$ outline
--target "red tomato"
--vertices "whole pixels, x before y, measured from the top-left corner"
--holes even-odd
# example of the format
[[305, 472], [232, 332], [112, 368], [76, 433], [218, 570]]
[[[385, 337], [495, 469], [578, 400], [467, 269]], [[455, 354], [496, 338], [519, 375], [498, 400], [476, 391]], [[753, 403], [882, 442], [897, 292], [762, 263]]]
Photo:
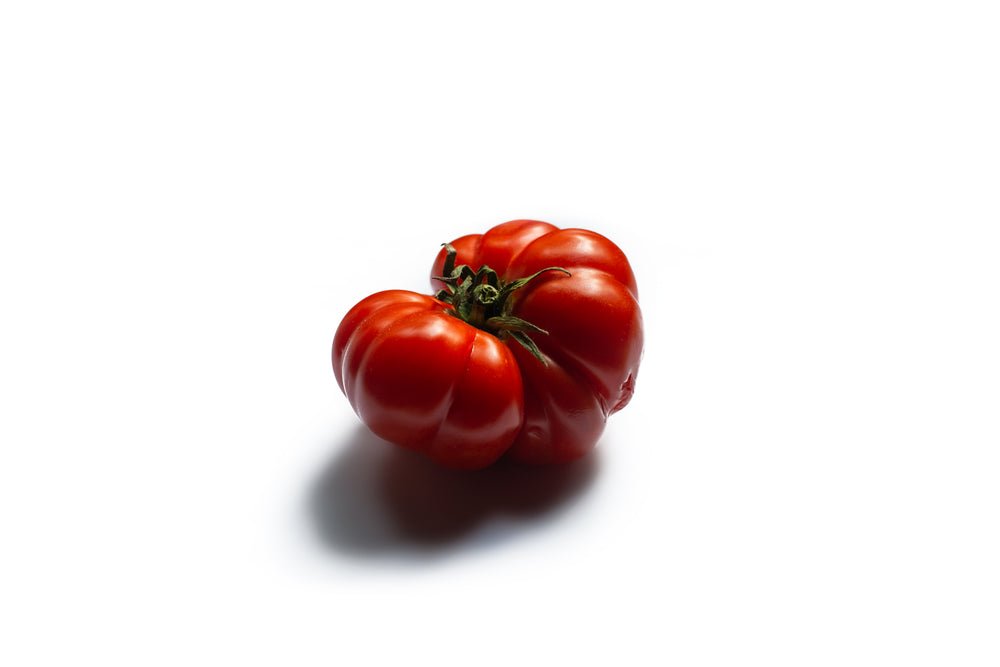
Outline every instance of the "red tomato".
[[333, 348], [333, 364], [338, 383], [363, 421], [380, 437], [423, 453], [444, 466], [462, 469], [484, 468], [505, 454], [514, 462], [530, 464], [562, 463], [581, 457], [595, 446], [609, 416], [630, 402], [642, 352], [643, 330], [635, 277], [623, 252], [602, 235], [580, 229], [561, 230], [543, 221], [517, 220], [498, 225], [484, 234], [463, 236], [439, 252], [430, 276], [438, 298], [404, 291], [389, 291], [372, 295], [351, 309], [337, 331]]

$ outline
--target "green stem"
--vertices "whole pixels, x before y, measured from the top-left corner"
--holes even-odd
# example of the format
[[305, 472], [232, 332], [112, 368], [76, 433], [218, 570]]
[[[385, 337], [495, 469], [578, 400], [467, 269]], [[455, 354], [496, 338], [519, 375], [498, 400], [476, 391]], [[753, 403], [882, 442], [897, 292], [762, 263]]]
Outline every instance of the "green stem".
[[458, 251], [449, 244], [444, 244], [446, 255], [442, 276], [435, 278], [448, 286], [435, 294], [435, 298], [453, 306], [452, 314], [475, 327], [493, 334], [502, 340], [510, 336], [546, 366], [547, 362], [535, 343], [529, 336], [529, 332], [547, 335], [546, 331], [524, 320], [511, 315], [513, 304], [512, 294], [545, 272], [558, 271], [570, 276], [570, 272], [560, 267], [548, 267], [528, 277], [506, 282], [492, 269], [484, 265], [474, 272], [468, 265], [456, 265]]

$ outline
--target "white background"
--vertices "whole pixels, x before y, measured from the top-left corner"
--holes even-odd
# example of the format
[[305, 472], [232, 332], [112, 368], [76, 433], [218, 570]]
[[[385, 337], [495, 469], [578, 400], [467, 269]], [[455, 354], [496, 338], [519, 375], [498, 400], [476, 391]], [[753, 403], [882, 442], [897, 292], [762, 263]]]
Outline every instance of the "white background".
[[[352, 665], [356, 664], [995, 665], [1000, 661], [1000, 268], [1000, 21], [991, 2], [220, 2], [15, 2], [0, 8], [0, 658], [4, 665]], [[327, 358], [333, 333], [349, 306], [379, 288], [427, 289], [426, 274], [440, 243], [521, 216], [594, 229], [614, 239], [634, 262], [647, 326], [647, 344], [634, 402], [612, 419], [595, 455], [565, 470], [451, 476], [366, 435], [337, 388]]]

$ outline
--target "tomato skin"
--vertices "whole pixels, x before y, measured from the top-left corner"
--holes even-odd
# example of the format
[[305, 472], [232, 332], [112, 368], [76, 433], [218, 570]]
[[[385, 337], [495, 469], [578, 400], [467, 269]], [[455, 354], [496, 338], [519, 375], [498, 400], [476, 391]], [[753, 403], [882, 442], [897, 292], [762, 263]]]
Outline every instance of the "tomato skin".
[[524, 403], [521, 374], [512, 352], [496, 336], [478, 329], [449, 314], [451, 307], [432, 297], [402, 290], [391, 290], [370, 295], [348, 311], [335, 336], [332, 353], [333, 369], [339, 385], [363, 422], [379, 437], [420, 452], [445, 467], [467, 470], [483, 468], [495, 462], [510, 447], [523, 423]]
[[[507, 282], [528, 276], [554, 265], [570, 271], [570, 276], [551, 271], [537, 277], [515, 293], [512, 314], [549, 332], [532, 336], [548, 365], [543, 364], [510, 338], [505, 341], [518, 363], [524, 384], [524, 423], [506, 456], [515, 462], [527, 464], [565, 463], [590, 452], [603, 432], [607, 418], [630, 402], [642, 355], [644, 332], [635, 276], [623, 252], [607, 238], [583, 229], [561, 229], [541, 221], [517, 220], [501, 224], [481, 235], [469, 235], [453, 241], [458, 263], [476, 268], [486, 263]], [[444, 285], [433, 278], [441, 274], [446, 254], [441, 250], [432, 268], [432, 287], [439, 289]]]

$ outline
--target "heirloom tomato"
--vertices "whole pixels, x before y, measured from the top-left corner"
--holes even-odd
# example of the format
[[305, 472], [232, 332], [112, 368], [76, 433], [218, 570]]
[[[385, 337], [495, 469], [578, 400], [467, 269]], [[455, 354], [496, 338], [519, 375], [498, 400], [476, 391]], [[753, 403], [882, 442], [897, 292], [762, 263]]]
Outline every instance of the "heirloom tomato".
[[494, 227], [485, 233], [464, 236], [441, 248], [430, 272], [434, 296], [399, 290], [382, 291], [363, 300], [348, 312], [335, 335], [332, 356], [336, 380], [363, 422], [379, 437], [422, 453], [446, 467], [478, 470], [503, 457], [521, 464], [563, 463], [579, 458], [594, 448], [608, 417], [631, 400], [643, 346], [643, 328], [635, 276], [623, 252], [607, 238], [584, 229], [560, 229], [543, 221], [515, 220]]

